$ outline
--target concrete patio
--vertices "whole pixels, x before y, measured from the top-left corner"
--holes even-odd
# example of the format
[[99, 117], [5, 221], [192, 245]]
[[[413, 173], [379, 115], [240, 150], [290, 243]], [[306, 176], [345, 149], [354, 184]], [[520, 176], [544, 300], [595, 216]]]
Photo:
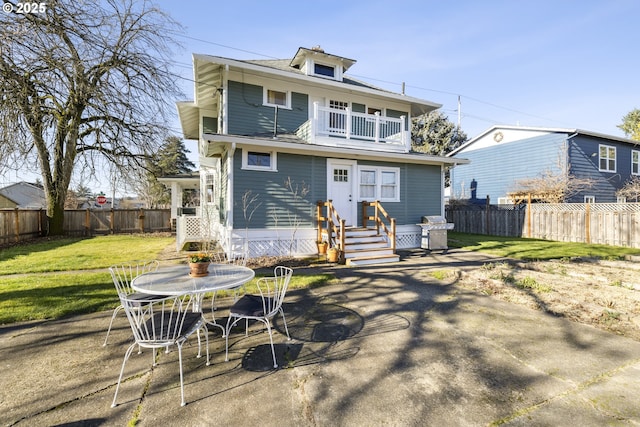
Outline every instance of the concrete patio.
[[[454, 287], [452, 280], [440, 282], [427, 274], [429, 270], [478, 268], [495, 257], [452, 249], [447, 255], [433, 253], [425, 257], [409, 254], [397, 263], [385, 266], [350, 268], [335, 266], [313, 268], [336, 274], [340, 283], [289, 292], [284, 306], [292, 341], [275, 332], [280, 369], [272, 371], [268, 335], [258, 332], [245, 337], [243, 327], [231, 335], [230, 362], [224, 362], [224, 342], [218, 329], [210, 331], [211, 366], [205, 366], [205, 358], [196, 359], [197, 345], [195, 338], [185, 345], [184, 355], [186, 407], [181, 407], [177, 352], [159, 354], [159, 365], [152, 369], [150, 351], [131, 355], [115, 408], [110, 407], [124, 353], [131, 340], [130, 330], [124, 315], [117, 318], [107, 347], [102, 346], [111, 311], [53, 321], [0, 326], [0, 357], [3, 367], [0, 382], [0, 407], [4, 426], [123, 426], [136, 419], [139, 425], [332, 426], [390, 425], [397, 426], [484, 426], [488, 425], [541, 426], [570, 424], [584, 426], [619, 425], [640, 426], [640, 342]], [[305, 274], [306, 269], [298, 268], [293, 275]], [[224, 317], [224, 300], [218, 312]]]

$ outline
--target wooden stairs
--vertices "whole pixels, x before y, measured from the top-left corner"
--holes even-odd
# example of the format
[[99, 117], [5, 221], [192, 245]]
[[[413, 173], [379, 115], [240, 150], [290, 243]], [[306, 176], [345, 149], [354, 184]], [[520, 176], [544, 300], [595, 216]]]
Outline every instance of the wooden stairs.
[[347, 227], [345, 230], [345, 236], [344, 257], [346, 265], [356, 266], [398, 262], [400, 258], [394, 251], [387, 239], [386, 235], [379, 234], [375, 228], [367, 228]]

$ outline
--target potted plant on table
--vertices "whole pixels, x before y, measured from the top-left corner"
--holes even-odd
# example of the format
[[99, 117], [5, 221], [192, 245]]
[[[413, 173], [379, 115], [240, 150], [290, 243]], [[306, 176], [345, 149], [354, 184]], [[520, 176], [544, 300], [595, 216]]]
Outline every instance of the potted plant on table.
[[208, 275], [208, 268], [211, 261], [211, 256], [207, 253], [203, 252], [199, 252], [195, 254], [191, 254], [187, 257], [190, 269], [190, 275], [193, 277], [202, 277]]

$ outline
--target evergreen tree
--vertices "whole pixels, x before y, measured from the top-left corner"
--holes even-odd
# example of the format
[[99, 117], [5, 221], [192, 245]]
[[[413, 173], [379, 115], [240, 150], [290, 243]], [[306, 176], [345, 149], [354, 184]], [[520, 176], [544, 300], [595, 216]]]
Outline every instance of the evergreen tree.
[[412, 127], [412, 150], [428, 154], [443, 156], [452, 151], [468, 140], [467, 134], [463, 132], [460, 127], [451, 122], [441, 111], [436, 110], [424, 115], [420, 116], [413, 120]]
[[634, 109], [623, 117], [623, 123], [617, 126], [625, 133], [625, 135], [629, 138], [640, 142], [640, 109]]
[[148, 208], [170, 205], [170, 189], [156, 179], [163, 176], [177, 175], [192, 172], [195, 167], [194, 163], [188, 159], [187, 154], [191, 152], [185, 147], [184, 142], [176, 136], [172, 136], [167, 138], [156, 154], [151, 155], [147, 161], [144, 175], [135, 179], [139, 182], [133, 184], [140, 196], [146, 200]]

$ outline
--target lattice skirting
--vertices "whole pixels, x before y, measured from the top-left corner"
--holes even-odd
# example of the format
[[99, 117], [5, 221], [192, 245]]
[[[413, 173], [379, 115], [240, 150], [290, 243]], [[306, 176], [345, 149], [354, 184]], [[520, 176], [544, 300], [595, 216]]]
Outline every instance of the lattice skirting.
[[[317, 247], [315, 239], [306, 237], [287, 239], [275, 237], [249, 237], [248, 239], [237, 236], [233, 238], [233, 248], [242, 247], [246, 244], [248, 252], [248, 256], [252, 258], [263, 256], [309, 256], [317, 254]], [[421, 244], [421, 232], [407, 232], [405, 233], [398, 233], [396, 237], [396, 249], [412, 249], [419, 248]]]
[[[273, 256], [311, 256], [317, 254], [316, 235], [317, 231], [313, 229], [300, 229], [296, 230], [286, 229], [273, 230], [269, 229], [259, 230], [228, 230], [219, 224], [215, 224], [210, 227], [209, 233], [203, 233], [203, 228], [198, 217], [183, 217], [178, 221], [177, 236], [177, 246], [180, 251], [185, 242], [196, 241], [202, 241], [204, 235], [212, 236], [228, 254], [240, 251], [247, 252], [248, 257]], [[421, 230], [406, 226], [398, 228], [396, 236], [396, 249], [410, 249], [419, 248], [421, 244]]]

